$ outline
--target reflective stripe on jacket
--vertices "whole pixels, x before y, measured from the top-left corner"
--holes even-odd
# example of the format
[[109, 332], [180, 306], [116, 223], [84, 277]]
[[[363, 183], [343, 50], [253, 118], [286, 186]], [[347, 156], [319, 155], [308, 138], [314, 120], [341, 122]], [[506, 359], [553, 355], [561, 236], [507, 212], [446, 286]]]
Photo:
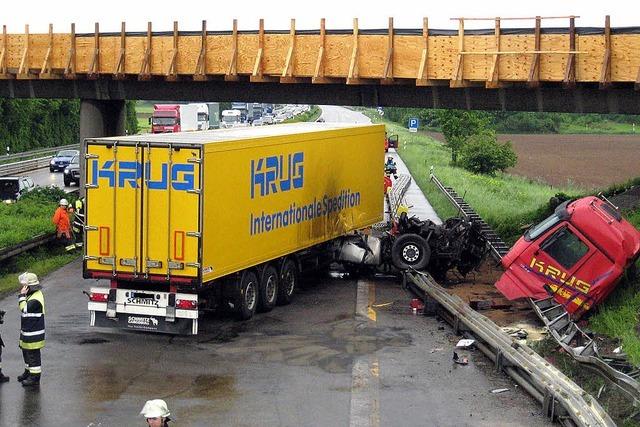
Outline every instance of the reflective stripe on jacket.
[[45, 346], [45, 320], [44, 297], [42, 291], [38, 290], [26, 296], [20, 296], [18, 301], [21, 314], [21, 326], [19, 346], [23, 349], [28, 350], [39, 349]]

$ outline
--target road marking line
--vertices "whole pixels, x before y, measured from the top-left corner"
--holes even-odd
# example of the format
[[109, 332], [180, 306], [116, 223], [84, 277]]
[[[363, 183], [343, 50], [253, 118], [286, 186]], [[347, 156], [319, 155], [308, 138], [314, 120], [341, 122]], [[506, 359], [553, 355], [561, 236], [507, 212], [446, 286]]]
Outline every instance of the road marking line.
[[[378, 357], [374, 355], [367, 355], [356, 358], [352, 370], [352, 378], [350, 412], [350, 427], [379, 427], [380, 423], [379, 408], [379, 381], [380, 369]], [[374, 322], [378, 319], [372, 306], [375, 302], [375, 286], [371, 283], [358, 280], [356, 302], [356, 315]]]

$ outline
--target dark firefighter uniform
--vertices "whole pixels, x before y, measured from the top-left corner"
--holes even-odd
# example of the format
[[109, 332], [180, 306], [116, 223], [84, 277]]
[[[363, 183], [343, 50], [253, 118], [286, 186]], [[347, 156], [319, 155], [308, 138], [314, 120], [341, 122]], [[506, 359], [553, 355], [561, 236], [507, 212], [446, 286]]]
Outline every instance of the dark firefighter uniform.
[[[4, 375], [2, 372], [2, 347], [4, 347], [4, 343], [1, 336], [0, 337], [0, 383], [6, 382], [9, 381], [9, 377]], [[4, 320], [3, 319], [5, 312], [1, 310], [0, 311], [0, 324], [2, 324]]]
[[66, 250], [69, 251], [82, 247], [83, 243], [83, 237], [85, 218], [85, 208], [84, 197], [76, 200], [74, 204], [74, 214], [72, 226], [74, 241], [74, 243], [66, 246]]
[[18, 378], [24, 386], [35, 385], [39, 384], [42, 370], [41, 367], [41, 349], [45, 344], [45, 317], [44, 297], [41, 290], [34, 290], [30, 287], [28, 293], [19, 295], [19, 309], [21, 313], [21, 326], [19, 346], [22, 350], [25, 364], [25, 372]]

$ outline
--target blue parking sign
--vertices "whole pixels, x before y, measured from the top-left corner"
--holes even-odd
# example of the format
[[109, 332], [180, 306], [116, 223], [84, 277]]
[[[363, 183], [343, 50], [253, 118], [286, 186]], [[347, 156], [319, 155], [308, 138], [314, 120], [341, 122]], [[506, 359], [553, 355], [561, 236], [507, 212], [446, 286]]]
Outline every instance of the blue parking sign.
[[410, 118], [408, 123], [408, 127], [410, 132], [417, 132], [419, 125], [419, 119], [417, 118]]

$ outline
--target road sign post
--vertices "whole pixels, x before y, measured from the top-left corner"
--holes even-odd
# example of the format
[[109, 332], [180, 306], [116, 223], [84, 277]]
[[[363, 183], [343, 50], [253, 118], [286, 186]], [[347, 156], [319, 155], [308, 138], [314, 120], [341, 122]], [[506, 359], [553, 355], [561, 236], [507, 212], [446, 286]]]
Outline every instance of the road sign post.
[[419, 123], [419, 119], [417, 118], [410, 118], [408, 124], [408, 128], [410, 132], [416, 132], [418, 131]]

